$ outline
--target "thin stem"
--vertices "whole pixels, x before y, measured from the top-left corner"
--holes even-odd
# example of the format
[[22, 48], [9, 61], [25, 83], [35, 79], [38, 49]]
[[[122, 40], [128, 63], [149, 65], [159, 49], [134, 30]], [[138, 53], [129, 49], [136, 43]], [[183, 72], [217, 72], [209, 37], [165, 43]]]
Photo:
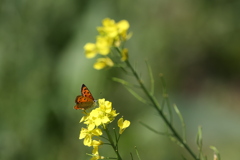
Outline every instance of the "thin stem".
[[125, 61], [128, 67], [129, 67], [136, 79], [143, 90], [144, 92], [152, 103], [154, 107], [157, 111], [160, 116], [161, 116], [163, 120], [166, 124], [173, 134], [177, 139], [184, 147], [195, 160], [199, 160], [198, 159], [191, 149], [190, 148], [184, 141], [180, 136], [173, 126], [172, 126], [171, 122], [169, 122], [166, 116], [165, 116], [160, 108], [159, 104], [156, 101], [151, 95], [146, 88], [138, 75], [128, 60]]
[[166, 83], [164, 77], [163, 79], [163, 74], [160, 74], [160, 78], [162, 83], [163, 89], [163, 97], [166, 101], [167, 107], [168, 107], [168, 111], [170, 116], [170, 123], [172, 124], [173, 123], [173, 119], [171, 107], [168, 94], [167, 95]]
[[122, 159], [119, 153], [117, 147], [118, 149], [118, 147], [114, 145], [114, 142], [111, 136], [107, 127], [105, 128], [104, 129], [108, 137], [110, 144], [112, 147], [118, 158], [118, 160], [122, 160]]
[[115, 128], [114, 131], [116, 144], [115, 146], [118, 151], [118, 143], [120, 139], [121, 134], [119, 134], [117, 135]]
[[141, 160], [139, 153], [136, 146], [135, 145], [135, 149], [138, 159]]

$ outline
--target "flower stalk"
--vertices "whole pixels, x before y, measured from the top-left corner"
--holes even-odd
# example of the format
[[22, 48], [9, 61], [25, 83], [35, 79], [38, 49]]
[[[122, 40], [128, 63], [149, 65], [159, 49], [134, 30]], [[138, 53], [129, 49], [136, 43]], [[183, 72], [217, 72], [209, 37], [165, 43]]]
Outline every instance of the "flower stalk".
[[[168, 120], [166, 116], [163, 113], [160, 107], [154, 98], [149, 92], [144, 85], [137, 73], [132, 66], [129, 61], [130, 60], [126, 60], [125, 62], [127, 66], [128, 66], [135, 77], [137, 81], [142, 89], [153, 105], [155, 109], [156, 109], [158, 113], [162, 118], [172, 133], [177, 139], [184, 147], [195, 160], [199, 160], [192, 150], [190, 148], [184, 141], [172, 125]], [[118, 51], [120, 51], [119, 49]]]
[[121, 155], [119, 153], [117, 145], [118, 146], [117, 141], [115, 145], [114, 142], [109, 132], [108, 128], [105, 128], [104, 130], [106, 133], [111, 146], [112, 146], [112, 147], [118, 158], [116, 159], [121, 160], [122, 160]]

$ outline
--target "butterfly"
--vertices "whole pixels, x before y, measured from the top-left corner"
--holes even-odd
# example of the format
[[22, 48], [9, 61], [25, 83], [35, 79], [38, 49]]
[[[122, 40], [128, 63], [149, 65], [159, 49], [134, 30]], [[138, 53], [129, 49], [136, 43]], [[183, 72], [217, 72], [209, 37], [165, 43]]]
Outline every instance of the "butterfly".
[[81, 90], [81, 94], [83, 95], [78, 95], [75, 100], [76, 104], [74, 107], [74, 109], [80, 109], [85, 110], [89, 108], [93, 107], [97, 104], [96, 103], [91, 93], [87, 87], [85, 86], [87, 85], [82, 84]]

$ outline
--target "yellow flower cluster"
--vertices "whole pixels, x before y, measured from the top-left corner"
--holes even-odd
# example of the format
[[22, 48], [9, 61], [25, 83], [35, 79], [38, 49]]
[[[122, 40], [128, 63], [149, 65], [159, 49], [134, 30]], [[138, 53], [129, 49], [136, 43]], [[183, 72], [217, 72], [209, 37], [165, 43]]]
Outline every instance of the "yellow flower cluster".
[[[106, 129], [107, 125], [108, 124], [112, 122], [119, 113], [115, 113], [117, 112], [112, 107], [112, 103], [108, 101], [105, 101], [105, 99], [98, 99], [99, 107], [95, 109], [94, 109], [80, 120], [80, 124], [82, 122], [87, 125], [87, 127], [81, 129], [79, 139], [84, 139], [83, 143], [84, 143], [85, 146], [93, 147], [92, 156], [93, 156], [91, 160], [100, 159], [104, 158], [103, 157], [99, 155], [98, 149], [101, 144], [102, 146], [103, 142], [98, 138], [99, 139], [94, 139], [92, 138], [99, 137], [103, 134], [101, 129], [100, 128]], [[119, 134], [123, 134], [122, 133], [130, 124], [130, 122], [123, 121], [123, 117], [118, 120], [118, 125], [120, 128]]]
[[[123, 42], [130, 38], [130, 34], [127, 34], [129, 27], [130, 27], [128, 21], [124, 20], [122, 20], [116, 23], [113, 19], [106, 18], [102, 21], [102, 25], [101, 27], [97, 27], [99, 34], [96, 38], [96, 43], [88, 43], [84, 46], [85, 54], [87, 58], [92, 58], [96, 56], [98, 54], [105, 56], [106, 56], [110, 53], [111, 49], [111, 47], [119, 47], [121, 44]], [[94, 63], [94, 68], [99, 70], [106, 67], [110, 67], [114, 66], [114, 64], [112, 60], [108, 57], [103, 57], [105, 58], [99, 58], [95, 64]], [[127, 55], [126, 49], [122, 55], [122, 61], [125, 61], [127, 58], [126, 53]]]

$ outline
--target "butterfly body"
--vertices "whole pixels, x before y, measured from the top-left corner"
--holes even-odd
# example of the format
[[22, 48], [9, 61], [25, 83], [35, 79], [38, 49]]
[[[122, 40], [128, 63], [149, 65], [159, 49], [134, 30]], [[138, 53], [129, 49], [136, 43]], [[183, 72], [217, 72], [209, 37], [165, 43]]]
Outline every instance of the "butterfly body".
[[83, 84], [81, 90], [81, 94], [83, 95], [78, 95], [75, 100], [76, 106], [75, 104], [74, 109], [80, 109], [85, 110], [89, 108], [94, 107], [96, 104], [94, 99], [91, 93], [87, 87]]

